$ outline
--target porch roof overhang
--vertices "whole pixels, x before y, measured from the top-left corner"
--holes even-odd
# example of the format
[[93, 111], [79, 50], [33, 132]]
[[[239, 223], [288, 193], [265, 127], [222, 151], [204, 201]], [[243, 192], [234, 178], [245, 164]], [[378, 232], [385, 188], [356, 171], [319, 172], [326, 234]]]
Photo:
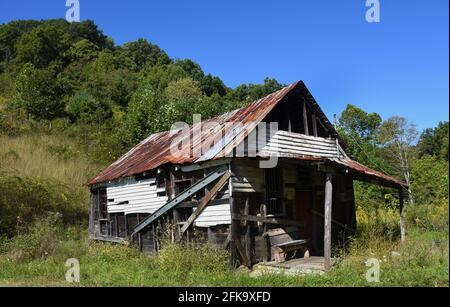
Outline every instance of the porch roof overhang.
[[[366, 182], [383, 186], [396, 189], [401, 189], [408, 188], [408, 184], [393, 177], [372, 169], [347, 157], [337, 158], [330, 158], [311, 156], [280, 153], [276, 156], [279, 158], [292, 159], [318, 165], [322, 165], [334, 170], [340, 171], [356, 180]], [[267, 155], [258, 155], [262, 158], [271, 158]]]
[[408, 188], [408, 185], [404, 182], [393, 177], [372, 169], [349, 158], [345, 158], [339, 160], [337, 159], [329, 161], [336, 166], [342, 168], [350, 174], [353, 178], [357, 180], [380, 185], [392, 188], [399, 189]]

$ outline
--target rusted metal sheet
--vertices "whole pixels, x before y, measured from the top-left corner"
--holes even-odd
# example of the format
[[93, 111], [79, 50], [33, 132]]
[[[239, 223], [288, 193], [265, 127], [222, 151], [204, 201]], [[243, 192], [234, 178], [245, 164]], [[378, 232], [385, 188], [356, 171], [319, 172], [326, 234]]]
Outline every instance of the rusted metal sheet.
[[[243, 108], [232, 111], [202, 122], [202, 127], [198, 124], [194, 124], [186, 130], [181, 130], [176, 133], [168, 131], [153, 134], [132, 149], [118, 160], [108, 167], [97, 176], [88, 182], [88, 185], [110, 181], [130, 176], [154, 169], [167, 163], [176, 164], [192, 163], [198, 160], [199, 162], [224, 157], [232, 151], [236, 144], [240, 143], [288, 93], [295, 89], [300, 90], [304, 87], [304, 83], [300, 81], [293, 84], [267, 96]], [[191, 146], [189, 151], [183, 152], [176, 156], [172, 154], [170, 148], [173, 142], [181, 143], [190, 139]], [[208, 148], [203, 155], [197, 155], [193, 152], [193, 148], [201, 148], [202, 144], [214, 144], [213, 148]], [[241, 129], [238, 131], [228, 131], [229, 127], [233, 127], [232, 123], [238, 123], [243, 124], [245, 129]], [[198, 133], [198, 129], [204, 130], [211, 126], [211, 130], [206, 133]]]
[[407, 188], [408, 186], [406, 183], [395, 178], [382, 173], [372, 169], [362, 164], [348, 158], [340, 159], [341, 160], [336, 159], [330, 160], [331, 162], [349, 169], [349, 170], [367, 178], [369, 182], [371, 180], [378, 182], [383, 185], [396, 188]]
[[[166, 164], [183, 165], [229, 157], [238, 144], [244, 141], [260, 122], [264, 120], [277, 104], [281, 102], [288, 94], [293, 92], [304, 97], [315, 109], [317, 116], [331, 136], [339, 138], [336, 131], [302, 81], [298, 81], [247, 106], [218, 116], [178, 131], [168, 131], [152, 134], [86, 184], [91, 185], [113, 181], [128, 177], [152, 170]], [[324, 161], [338, 166], [345, 167], [361, 175], [373, 178], [392, 186], [406, 186], [406, 184], [389, 176], [380, 173], [347, 158], [341, 159], [334, 159], [309, 155], [286, 154], [279, 156], [310, 161]], [[174, 155], [171, 150], [172, 146], [189, 142], [189, 147], [183, 147]], [[260, 157], [265, 156], [260, 153]]]

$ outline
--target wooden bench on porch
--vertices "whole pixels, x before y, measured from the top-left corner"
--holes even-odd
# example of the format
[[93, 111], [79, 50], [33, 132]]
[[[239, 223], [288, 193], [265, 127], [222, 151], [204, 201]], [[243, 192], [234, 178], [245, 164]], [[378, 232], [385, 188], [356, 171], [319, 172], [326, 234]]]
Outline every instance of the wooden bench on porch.
[[309, 258], [309, 253], [307, 245], [308, 240], [300, 238], [300, 234], [297, 227], [287, 227], [285, 228], [281, 228], [271, 229], [267, 231], [265, 235], [268, 237], [270, 245], [271, 253], [271, 257], [273, 261], [280, 262], [284, 262], [286, 259], [288, 254], [293, 253], [294, 258], [299, 250], [302, 257], [305, 258]]

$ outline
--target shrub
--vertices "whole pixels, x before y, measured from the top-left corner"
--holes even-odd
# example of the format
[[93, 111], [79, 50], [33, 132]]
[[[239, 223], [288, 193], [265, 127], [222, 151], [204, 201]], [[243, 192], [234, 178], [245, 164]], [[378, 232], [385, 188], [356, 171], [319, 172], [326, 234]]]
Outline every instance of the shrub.
[[68, 113], [73, 121], [79, 121], [83, 123], [87, 124], [91, 123], [100, 124], [112, 117], [112, 111], [110, 105], [107, 103], [97, 99], [91, 95], [87, 92], [80, 92], [79, 94], [74, 96], [69, 102], [66, 109], [67, 113]]
[[41, 218], [36, 218], [31, 226], [18, 234], [11, 239], [4, 239], [4, 241], [0, 248], [0, 251], [5, 254], [10, 261], [16, 262], [27, 261], [37, 259], [44, 259], [52, 255], [59, 243], [61, 231], [61, 215], [57, 213], [49, 213]]
[[410, 206], [406, 208], [406, 217], [409, 224], [420, 227], [422, 229], [434, 231], [442, 231], [448, 233], [449, 229], [449, 204], [448, 199], [441, 199], [427, 205], [422, 205]]
[[182, 276], [194, 273], [210, 273], [219, 274], [227, 272], [229, 269], [229, 256], [227, 252], [205, 244], [188, 244], [185, 246], [179, 243], [166, 243], [159, 252], [156, 262], [158, 269], [167, 274], [172, 274]]
[[77, 221], [87, 221], [87, 209], [83, 203], [85, 200], [81, 191], [69, 186], [53, 180], [23, 177], [9, 174], [4, 172], [0, 172], [0, 232], [10, 235], [14, 235], [19, 228], [23, 228], [32, 223], [34, 219], [39, 218], [48, 212], [59, 213], [62, 217], [63, 222], [67, 224], [71, 224]]

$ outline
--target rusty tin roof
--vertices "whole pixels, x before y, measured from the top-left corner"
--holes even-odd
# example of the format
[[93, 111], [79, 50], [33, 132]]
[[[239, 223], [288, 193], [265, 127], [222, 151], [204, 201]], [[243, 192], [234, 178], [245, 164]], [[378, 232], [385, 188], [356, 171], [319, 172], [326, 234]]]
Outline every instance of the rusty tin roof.
[[[260, 99], [243, 108], [232, 111], [191, 126], [187, 129], [181, 129], [177, 131], [166, 131], [153, 134], [141, 142], [86, 184], [91, 185], [107, 182], [153, 170], [165, 164], [172, 164], [179, 165], [217, 159], [226, 156], [261, 122], [286, 95], [294, 91], [303, 94], [311, 105], [316, 109], [317, 115], [333, 136], [338, 137], [337, 133], [332, 125], [302, 81], [298, 81], [288, 86]], [[349, 159], [337, 162], [342, 166], [348, 167], [359, 173], [375, 177], [396, 185], [404, 185], [403, 183], [393, 178], [370, 169]], [[181, 143], [188, 140], [192, 142], [189, 150], [173, 155], [170, 148], [175, 143]], [[193, 149], [199, 144], [207, 143], [213, 141], [215, 145], [200, 156], [193, 154]], [[228, 123], [241, 122], [240, 128], [227, 131], [224, 127]], [[197, 133], [202, 126], [204, 131], [210, 124], [211, 128], [207, 133]], [[309, 157], [304, 157], [306, 161]]]

